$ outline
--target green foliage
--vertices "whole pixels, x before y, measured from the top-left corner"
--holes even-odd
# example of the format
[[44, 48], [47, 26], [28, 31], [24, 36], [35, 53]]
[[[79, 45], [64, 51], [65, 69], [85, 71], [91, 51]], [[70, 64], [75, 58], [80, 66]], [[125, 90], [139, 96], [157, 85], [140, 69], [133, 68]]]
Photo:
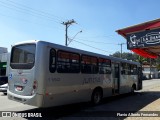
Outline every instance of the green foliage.
[[160, 58], [155, 59], [151, 59], [151, 60], [150, 62], [150, 58], [145, 58], [138, 55], [134, 53], [124, 52], [123, 51], [122, 56], [120, 52], [116, 52], [113, 54], [109, 56], [111, 56], [120, 58], [121, 55], [122, 57], [122, 59], [132, 60], [133, 61], [138, 62], [142, 65], [143, 64], [148, 64], [149, 65], [151, 61], [151, 65], [157, 66], [157, 67], [160, 71]]
[[122, 59], [132, 60], [133, 61], [137, 61], [139, 56], [133, 53], [123, 52], [122, 55], [119, 55], [122, 53], [118, 52], [113, 53], [115, 54], [109, 55], [111, 56], [120, 58], [120, 56], [122, 56]]
[[160, 69], [160, 64], [159, 64], [156, 66], [159, 72]]

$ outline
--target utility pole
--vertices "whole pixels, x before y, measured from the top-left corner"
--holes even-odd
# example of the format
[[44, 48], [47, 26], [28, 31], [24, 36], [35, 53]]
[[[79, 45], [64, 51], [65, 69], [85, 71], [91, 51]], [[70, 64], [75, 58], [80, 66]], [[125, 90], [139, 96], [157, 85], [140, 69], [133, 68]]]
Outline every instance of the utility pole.
[[151, 79], [151, 68], [152, 64], [151, 66], [152, 62], [151, 57], [150, 59], [150, 70], [149, 79]]
[[120, 58], [122, 58], [122, 46], [127, 43], [119, 43], [121, 44], [117, 44], [121, 46], [121, 49]]
[[76, 23], [73, 19], [71, 20], [66, 21], [68, 22], [64, 22], [61, 24], [65, 25], [66, 28], [65, 29], [66, 34], [65, 35], [65, 46], [68, 46], [67, 42], [68, 40], [68, 28], [72, 23]]

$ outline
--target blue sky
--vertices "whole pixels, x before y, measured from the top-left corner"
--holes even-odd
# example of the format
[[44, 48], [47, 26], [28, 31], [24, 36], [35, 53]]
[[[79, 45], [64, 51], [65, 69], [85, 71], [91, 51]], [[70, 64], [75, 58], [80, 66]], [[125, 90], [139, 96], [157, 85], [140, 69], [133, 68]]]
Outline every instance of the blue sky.
[[[52, 42], [63, 45], [65, 45], [65, 26], [60, 23], [73, 19], [78, 23], [76, 24], [72, 24], [68, 29], [68, 35], [71, 39], [76, 35], [75, 39], [68, 45], [71, 47], [85, 50], [97, 53], [105, 54], [107, 55], [115, 53], [116, 51], [120, 51], [120, 43], [126, 43], [126, 40], [115, 32], [116, 30], [137, 24], [159, 18], [159, 10], [160, 0], [0, 0], [0, 47], [7, 47], [10, 52], [11, 46], [15, 43], [23, 41], [36, 39], [41, 40]], [[123, 52], [130, 52], [126, 47], [126, 45], [123, 45]], [[81, 29], [82, 33], [77, 34]]]

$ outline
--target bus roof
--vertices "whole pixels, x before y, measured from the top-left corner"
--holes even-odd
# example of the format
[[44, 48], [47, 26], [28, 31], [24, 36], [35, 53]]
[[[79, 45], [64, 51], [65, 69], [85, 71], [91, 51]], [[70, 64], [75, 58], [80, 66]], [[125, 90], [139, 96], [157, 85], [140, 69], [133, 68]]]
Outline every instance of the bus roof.
[[24, 44], [33, 44], [31, 43], [39, 44], [37, 43], [43, 44], [47, 46], [50, 46], [56, 49], [60, 49], [66, 51], [64, 50], [71, 52], [76, 52], [82, 54], [84, 54], [92, 56], [100, 57], [110, 59], [114, 62], [127, 62], [125, 63], [140, 65], [140, 63], [138, 62], [136, 62], [128, 60], [123, 59], [110, 56], [100, 54], [87, 51], [79, 49], [68, 47], [61, 45], [60, 45], [53, 43], [45, 41], [39, 40], [27, 40], [29, 41], [24, 41], [17, 43], [14, 45], [13, 46]]

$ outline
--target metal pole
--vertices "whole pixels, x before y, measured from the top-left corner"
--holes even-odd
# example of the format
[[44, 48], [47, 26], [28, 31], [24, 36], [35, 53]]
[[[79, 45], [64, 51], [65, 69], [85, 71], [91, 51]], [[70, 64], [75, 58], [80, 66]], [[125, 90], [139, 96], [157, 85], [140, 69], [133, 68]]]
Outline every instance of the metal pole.
[[121, 46], [121, 51], [120, 58], [122, 58], [122, 43], [120, 44]]
[[82, 30], [78, 32], [72, 39], [68, 38], [68, 39], [69, 43], [68, 41], [67, 46], [71, 43], [78, 34], [82, 32]]
[[150, 60], [150, 70], [149, 79], [151, 79], [151, 57]]
[[67, 34], [68, 30], [68, 25], [66, 23], [66, 28], [65, 32], [66, 30], [65, 39], [65, 46], [67, 46], [67, 42], [68, 36]]
[[117, 44], [121, 46], [121, 49], [120, 58], [122, 58], [122, 45], [127, 43], [119, 43], [121, 44]]

